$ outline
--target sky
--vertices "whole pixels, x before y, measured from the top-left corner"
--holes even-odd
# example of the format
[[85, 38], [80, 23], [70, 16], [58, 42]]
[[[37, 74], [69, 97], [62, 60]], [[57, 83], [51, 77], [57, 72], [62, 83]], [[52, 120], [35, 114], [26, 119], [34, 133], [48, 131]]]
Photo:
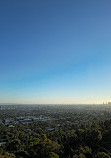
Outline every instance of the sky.
[[89, 103], [93, 104], [111, 101], [111, 0], [95, 0], [91, 1], [87, 0], [25, 0], [1, 0], [0, 3], [0, 103], [13, 103], [46, 104], [76, 104]]

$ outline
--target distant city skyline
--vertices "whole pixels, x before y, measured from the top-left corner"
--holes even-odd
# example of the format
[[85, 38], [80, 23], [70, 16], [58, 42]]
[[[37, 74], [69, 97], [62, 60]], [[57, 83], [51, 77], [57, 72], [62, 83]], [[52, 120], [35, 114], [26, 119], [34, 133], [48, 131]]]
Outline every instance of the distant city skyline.
[[111, 1], [97, 0], [90, 1], [86, 0], [75, 1], [71, 0], [53, 1], [49, 0], [45, 1], [27, 0], [22, 1], [22, 0], [17, 1], [11, 0], [7, 0], [3, 1], [0, 1], [0, 103], [7, 103], [52, 104], [97, 104], [111, 101], [111, 28]]

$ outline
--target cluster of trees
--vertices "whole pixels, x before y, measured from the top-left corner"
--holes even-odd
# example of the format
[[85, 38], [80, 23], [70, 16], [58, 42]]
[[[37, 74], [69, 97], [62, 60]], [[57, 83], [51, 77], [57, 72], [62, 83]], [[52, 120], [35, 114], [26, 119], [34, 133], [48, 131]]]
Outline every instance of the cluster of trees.
[[107, 121], [94, 122], [90, 123], [90, 124], [89, 128], [86, 128], [85, 124], [81, 127], [83, 128], [74, 129], [70, 129], [69, 131], [69, 128], [64, 130], [63, 128], [59, 127], [58, 131], [50, 131], [40, 130], [38, 126], [36, 124], [34, 125], [30, 124], [26, 125], [20, 124], [22, 125], [17, 125], [13, 128], [2, 126], [0, 128], [0, 141], [5, 140], [6, 144], [1, 146], [0, 148], [1, 158], [6, 158], [10, 157], [15, 158], [15, 157], [20, 158], [69, 158], [110, 158], [111, 154], [110, 150], [111, 148], [111, 120], [105, 120]]

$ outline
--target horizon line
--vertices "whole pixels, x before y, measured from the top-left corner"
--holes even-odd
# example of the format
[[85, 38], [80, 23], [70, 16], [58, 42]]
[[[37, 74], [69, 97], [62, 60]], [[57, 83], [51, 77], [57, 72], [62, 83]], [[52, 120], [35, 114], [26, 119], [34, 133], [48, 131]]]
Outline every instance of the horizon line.
[[111, 103], [111, 102], [105, 102], [106, 103], [102, 102], [104, 103], [0, 103], [0, 106], [2, 104], [6, 105], [5, 104], [11, 105], [11, 104], [15, 105], [13, 104], [18, 105], [108, 105], [110, 103]]

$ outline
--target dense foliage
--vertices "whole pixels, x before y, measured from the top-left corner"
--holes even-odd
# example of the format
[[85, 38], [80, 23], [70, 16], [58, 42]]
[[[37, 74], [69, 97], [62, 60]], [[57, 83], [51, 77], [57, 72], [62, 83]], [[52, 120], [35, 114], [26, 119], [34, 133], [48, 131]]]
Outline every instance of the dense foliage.
[[[110, 119], [106, 120], [102, 120], [98, 119], [96, 121], [94, 117], [91, 119], [93, 120], [86, 123], [85, 122], [78, 126], [72, 126], [70, 120], [71, 122], [71, 118], [67, 120], [45, 121], [24, 124], [22, 123], [11, 126], [3, 124], [1, 124], [0, 129], [0, 142], [6, 142], [0, 146], [0, 153], [1, 153], [0, 157], [3, 158], [13, 157], [13, 158], [17, 157], [18, 158], [110, 158], [111, 154], [110, 149], [111, 151], [111, 121]], [[48, 130], [47, 126], [53, 128], [54, 129]], [[79, 117], [83, 117], [81, 113]], [[70, 115], [72, 116], [73, 115], [69, 113], [69, 117]], [[66, 115], [65, 113], [64, 111], [64, 115]]]

